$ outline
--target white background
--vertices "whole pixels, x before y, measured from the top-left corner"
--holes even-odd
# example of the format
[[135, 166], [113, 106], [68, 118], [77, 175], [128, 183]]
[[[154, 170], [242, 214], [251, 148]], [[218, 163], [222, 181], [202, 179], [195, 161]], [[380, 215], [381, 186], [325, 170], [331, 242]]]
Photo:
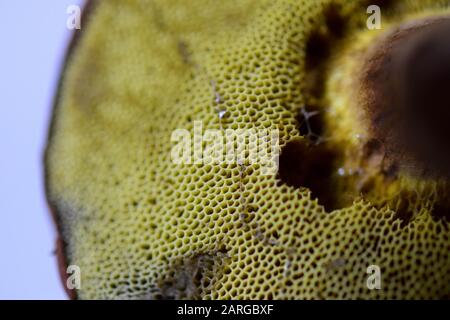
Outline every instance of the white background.
[[0, 188], [0, 299], [65, 299], [66, 297], [59, 279], [55, 257], [52, 253], [55, 242], [55, 232], [44, 197], [42, 159], [52, 103], [62, 62], [68, 42], [72, 32], [66, 28], [66, 21], [69, 16], [66, 12], [68, 5], [80, 5], [82, 0], [0, 0]]

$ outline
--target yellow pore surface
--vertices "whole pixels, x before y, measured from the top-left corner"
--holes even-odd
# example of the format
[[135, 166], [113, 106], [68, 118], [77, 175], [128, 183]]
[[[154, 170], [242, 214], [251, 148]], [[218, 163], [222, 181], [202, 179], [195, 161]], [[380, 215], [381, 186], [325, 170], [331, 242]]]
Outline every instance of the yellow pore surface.
[[[350, 90], [360, 68], [351, 51], [364, 52], [375, 37], [416, 15], [431, 15], [445, 12], [445, 1], [393, 1], [383, 12], [383, 30], [368, 30], [366, 26], [368, 1], [282, 0], [193, 0], [110, 0], [94, 2], [90, 15], [82, 21], [82, 35], [69, 58], [62, 82], [47, 154], [48, 198], [57, 210], [68, 262], [81, 268], [82, 288], [76, 292], [79, 298], [138, 299], [172, 298], [239, 299], [408, 298], [441, 298], [450, 295], [450, 246], [448, 221], [432, 216], [438, 201], [436, 184], [400, 173], [396, 178], [386, 179], [371, 161], [361, 160], [365, 134], [364, 123], [355, 118], [359, 107]], [[171, 160], [171, 133], [178, 128], [192, 130], [194, 121], [202, 121], [203, 129], [279, 129], [281, 150], [290, 143], [303, 144], [308, 138], [300, 129], [298, 113], [313, 104], [324, 122], [324, 143], [340, 153], [330, 164], [333, 173], [324, 179], [322, 172], [316, 172], [321, 186], [331, 184], [327, 192], [336, 200], [330, 209], [321, 205], [321, 196], [312, 195], [308, 186], [289, 185], [278, 174], [262, 175], [259, 164], [174, 164]], [[366, 269], [372, 265], [381, 267], [381, 290], [368, 290]], [[319, 95], [309, 88], [317, 77], [326, 84]], [[312, 163], [310, 171], [317, 170], [306, 148], [298, 162]], [[323, 42], [315, 50], [307, 47], [316, 36]], [[346, 172], [363, 172], [362, 177], [346, 177]], [[307, 64], [318, 57], [328, 61], [313, 62], [309, 70]], [[326, 56], [321, 53], [323, 44], [329, 45]]]

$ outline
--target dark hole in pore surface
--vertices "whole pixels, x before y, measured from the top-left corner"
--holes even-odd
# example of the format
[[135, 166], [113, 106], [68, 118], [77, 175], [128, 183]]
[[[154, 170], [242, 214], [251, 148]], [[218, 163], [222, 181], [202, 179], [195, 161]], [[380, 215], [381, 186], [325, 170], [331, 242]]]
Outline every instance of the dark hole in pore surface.
[[341, 9], [339, 5], [333, 3], [324, 9], [323, 16], [324, 14], [326, 30], [319, 30], [319, 28], [311, 33], [306, 43], [306, 69], [312, 69], [327, 61], [332, 52], [334, 42], [345, 33], [346, 22], [341, 13]]
[[410, 222], [413, 216], [413, 212], [410, 210], [409, 206], [409, 202], [405, 199], [403, 198], [406, 196], [402, 196], [402, 198], [396, 210], [396, 212], [394, 218], [399, 220], [401, 221], [400, 225], [402, 229], [403, 228], [407, 226]]
[[307, 73], [306, 91], [309, 96], [314, 99], [318, 99], [323, 96], [326, 70], [326, 66], [329, 62], [337, 41], [344, 35], [346, 27], [347, 26], [345, 17], [342, 15], [340, 6], [334, 3], [332, 3], [325, 8], [323, 13], [324, 17], [325, 29], [317, 28], [310, 33], [306, 42], [305, 55], [305, 69]]
[[309, 37], [306, 43], [306, 69], [309, 70], [313, 69], [320, 65], [321, 62], [327, 59], [330, 54], [331, 50], [331, 41], [330, 36], [319, 31], [314, 31]]
[[432, 212], [432, 216], [435, 221], [441, 221], [450, 222], [450, 208], [445, 206], [439, 205], [437, 205], [433, 208]]
[[339, 206], [335, 181], [335, 177], [337, 153], [333, 150], [324, 144], [318, 145], [313, 145], [305, 140], [297, 139], [287, 143], [281, 151], [279, 162], [279, 170], [278, 175], [281, 182], [293, 187], [298, 188], [304, 187], [310, 190], [313, 198], [317, 198], [319, 203], [328, 211], [336, 210]]
[[347, 25], [345, 17], [342, 15], [341, 8], [338, 4], [332, 3], [324, 10], [325, 21], [328, 31], [332, 36], [339, 37], [343, 36]]

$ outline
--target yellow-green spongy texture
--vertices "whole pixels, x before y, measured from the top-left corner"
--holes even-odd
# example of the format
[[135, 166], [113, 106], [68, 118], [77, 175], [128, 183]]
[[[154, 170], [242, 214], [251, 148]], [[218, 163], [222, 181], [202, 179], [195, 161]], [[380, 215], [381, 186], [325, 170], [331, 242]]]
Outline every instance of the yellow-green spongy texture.
[[[383, 1], [388, 7], [382, 9], [384, 28], [372, 31], [366, 28], [368, 1], [290, 0], [154, 0], [95, 0], [90, 14], [82, 20], [81, 36], [67, 63], [61, 86], [46, 157], [48, 198], [56, 210], [69, 264], [80, 266], [82, 287], [75, 293], [81, 299], [147, 299], [170, 298], [219, 299], [324, 299], [445, 298], [450, 296], [450, 233], [447, 219], [434, 219], [432, 212], [438, 198], [435, 183], [401, 174], [391, 182], [371, 170], [372, 189], [365, 194], [357, 190], [356, 181], [337, 183], [333, 190], [338, 198], [350, 188], [355, 196], [332, 210], [326, 210], [307, 188], [285, 184], [278, 174], [262, 175], [260, 165], [216, 164], [174, 164], [171, 160], [171, 133], [178, 128], [191, 130], [195, 121], [203, 121], [203, 129], [279, 129], [281, 150], [289, 143], [307, 139], [299, 130], [298, 111], [315, 98], [308, 95], [307, 44], [312, 35], [333, 33], [326, 21], [331, 5], [334, 15], [343, 17], [347, 26], [331, 48], [327, 73], [323, 107], [327, 134], [332, 140], [327, 142], [342, 153], [342, 165], [366, 164], [353, 159], [362, 147], [354, 132], [365, 128], [350, 117], [359, 105], [346, 88], [346, 81], [358, 73], [357, 61], [344, 53], [361, 50], [353, 39], [372, 39], [411, 17], [446, 13], [448, 1]], [[381, 290], [370, 290], [366, 284], [369, 265], [378, 265], [381, 271]], [[405, 202], [412, 214], [404, 220], [397, 210], [405, 210]], [[218, 109], [227, 111], [222, 120], [219, 116]]]

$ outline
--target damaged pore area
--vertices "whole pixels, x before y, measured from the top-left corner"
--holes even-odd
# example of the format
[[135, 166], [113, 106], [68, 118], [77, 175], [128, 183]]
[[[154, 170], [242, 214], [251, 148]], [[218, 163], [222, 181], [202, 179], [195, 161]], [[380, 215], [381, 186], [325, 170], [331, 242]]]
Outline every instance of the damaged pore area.
[[293, 187], [298, 188], [304, 187], [309, 189], [313, 198], [317, 198], [319, 202], [328, 212], [339, 208], [340, 204], [336, 191], [336, 177], [338, 154], [337, 152], [325, 144], [315, 145], [304, 139], [296, 139], [289, 142], [282, 148], [279, 160], [279, 168], [278, 177], [281, 182]]
[[182, 299], [195, 300], [203, 298], [211, 293], [214, 282], [222, 272], [226, 261], [227, 256], [225, 250], [221, 250], [213, 253], [207, 253], [197, 254], [176, 260], [172, 266], [156, 283], [156, 288], [151, 297], [152, 299], [169, 300], [178, 300]]

